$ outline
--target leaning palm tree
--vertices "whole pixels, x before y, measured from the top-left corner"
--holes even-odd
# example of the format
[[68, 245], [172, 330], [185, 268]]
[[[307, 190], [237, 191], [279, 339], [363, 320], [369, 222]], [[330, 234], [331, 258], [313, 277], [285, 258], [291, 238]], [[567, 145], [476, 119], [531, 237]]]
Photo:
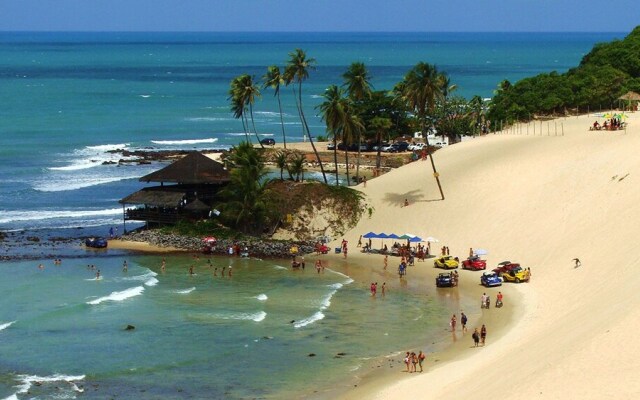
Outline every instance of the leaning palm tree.
[[[443, 96], [441, 88], [441, 81], [436, 67], [424, 62], [420, 62], [411, 70], [405, 75], [403, 84], [401, 86], [401, 95], [408, 105], [415, 113], [417, 118], [428, 149], [429, 149], [428, 135], [426, 129], [426, 122], [428, 113], [432, 113], [438, 100]], [[430, 158], [434, 176], [436, 181], [443, 201], [445, 198], [433, 158], [433, 154], [430, 154]]]
[[284, 125], [282, 108], [280, 94], [280, 89], [281, 85], [285, 84], [284, 76], [282, 75], [279, 67], [275, 65], [267, 67], [267, 73], [262, 77], [263, 81], [263, 89], [270, 88], [274, 89], [274, 94], [277, 98], [279, 110], [282, 131], [283, 143], [285, 149], [287, 148], [286, 139], [285, 129]]
[[309, 70], [315, 68], [315, 59], [311, 58], [307, 58], [306, 53], [301, 49], [297, 49], [288, 55], [290, 58], [285, 69], [284, 78], [286, 86], [294, 82], [297, 83], [298, 89], [297, 106], [301, 121], [303, 130], [303, 137], [308, 137], [317, 160], [325, 183], [326, 184], [327, 180], [323, 165], [314, 143], [304, 114], [302, 102], [302, 84], [309, 76]]
[[380, 171], [381, 163], [381, 152], [382, 144], [381, 146], [382, 139], [382, 135], [391, 128], [392, 124], [391, 119], [384, 117], [374, 117], [370, 122], [370, 127], [375, 130], [376, 134], [377, 151], [376, 162], [376, 171]]
[[359, 137], [364, 130], [364, 126], [361, 119], [358, 115], [354, 113], [352, 107], [347, 106], [345, 108], [344, 123], [343, 121], [342, 132], [343, 141], [345, 144], [345, 159], [346, 165], [347, 185], [350, 185], [349, 171], [348, 150], [349, 144], [353, 143], [353, 139], [356, 137]]
[[344, 121], [345, 116], [343, 91], [335, 85], [330, 85], [325, 91], [323, 95], [325, 101], [316, 107], [320, 110], [321, 118], [326, 122], [327, 131], [332, 136], [333, 144], [334, 159], [336, 180], [336, 185], [339, 185], [338, 165], [337, 154], [337, 138], [340, 136]]
[[254, 133], [255, 134], [259, 144], [264, 148], [263, 144], [261, 142], [256, 129], [253, 114], [253, 105], [256, 98], [261, 96], [258, 86], [254, 84], [253, 79], [249, 74], [243, 74], [233, 79], [231, 85], [230, 94], [231, 100], [235, 99], [243, 105], [244, 107], [249, 109], [249, 114]]
[[229, 99], [231, 103], [231, 110], [233, 113], [235, 119], [241, 119], [242, 124], [245, 137], [247, 143], [250, 143], [250, 139], [248, 135], [248, 131], [246, 122], [245, 105], [238, 93], [239, 92], [238, 87], [239, 83], [235, 78], [231, 83], [229, 91]]
[[[347, 92], [350, 99], [357, 104], [371, 97], [372, 90], [372, 86], [370, 82], [371, 78], [369, 73], [364, 63], [360, 62], [353, 62], [342, 76], [344, 81], [343, 86], [347, 88]], [[359, 174], [361, 154], [361, 132], [360, 130], [357, 137], [358, 145], [358, 152], [356, 172], [356, 178], [359, 182]]]

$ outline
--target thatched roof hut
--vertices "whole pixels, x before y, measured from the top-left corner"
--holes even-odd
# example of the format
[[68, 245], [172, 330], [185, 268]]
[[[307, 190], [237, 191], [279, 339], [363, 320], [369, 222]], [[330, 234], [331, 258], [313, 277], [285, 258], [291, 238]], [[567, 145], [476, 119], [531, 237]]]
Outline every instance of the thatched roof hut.
[[141, 177], [139, 180], [145, 182], [158, 182], [162, 183], [167, 182], [192, 185], [229, 183], [230, 179], [229, 171], [224, 168], [224, 165], [206, 156], [199, 152], [193, 152], [182, 158], [175, 161], [166, 167], [160, 170]]
[[640, 101], [640, 94], [637, 93], [632, 91], [630, 91], [623, 95], [618, 98], [619, 100], [630, 101]]

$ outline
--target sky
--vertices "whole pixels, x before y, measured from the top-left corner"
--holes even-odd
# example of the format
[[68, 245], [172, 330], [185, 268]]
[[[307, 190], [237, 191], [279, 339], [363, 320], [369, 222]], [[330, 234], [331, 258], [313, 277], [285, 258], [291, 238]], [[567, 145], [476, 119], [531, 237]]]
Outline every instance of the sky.
[[444, 32], [629, 32], [640, 23], [640, 2], [636, 0], [107, 0], [0, 0], [0, 31], [191, 31], [234, 32], [240, 31], [267, 32], [275, 31], [296, 32], [348, 31], [371, 32], [433, 31]]

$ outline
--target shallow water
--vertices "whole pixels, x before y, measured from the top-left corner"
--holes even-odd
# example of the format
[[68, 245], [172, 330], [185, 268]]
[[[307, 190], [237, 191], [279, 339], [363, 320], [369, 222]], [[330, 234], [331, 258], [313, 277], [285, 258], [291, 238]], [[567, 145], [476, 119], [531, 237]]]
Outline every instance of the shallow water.
[[[4, 263], [0, 265], [0, 290], [5, 293], [0, 302], [0, 399], [16, 394], [20, 398], [75, 398], [95, 398], [118, 397], [148, 399], [168, 397], [193, 398], [299, 398], [302, 394], [343, 385], [352, 378], [365, 372], [372, 359], [421, 345], [444, 335], [439, 325], [446, 320], [447, 306], [458, 299], [425, 296], [416, 281], [394, 291], [393, 295], [371, 297], [365, 283], [355, 281], [342, 272], [327, 269], [320, 275], [315, 270], [291, 271], [285, 262], [244, 259], [213, 258], [211, 268], [204, 259], [196, 260], [186, 255], [168, 256], [166, 272], [160, 272], [161, 256], [139, 256], [128, 260], [128, 272], [122, 272], [122, 257], [104, 257], [66, 260], [58, 267], [47, 261], [43, 270], [37, 269], [38, 261]], [[220, 276], [221, 268], [233, 266], [233, 276]], [[100, 269], [102, 279], [95, 280], [96, 273], [88, 264]], [[195, 276], [188, 275], [189, 265], [195, 265]], [[214, 266], [219, 267], [218, 276], [213, 276]], [[130, 323], [136, 330], [124, 330]]]

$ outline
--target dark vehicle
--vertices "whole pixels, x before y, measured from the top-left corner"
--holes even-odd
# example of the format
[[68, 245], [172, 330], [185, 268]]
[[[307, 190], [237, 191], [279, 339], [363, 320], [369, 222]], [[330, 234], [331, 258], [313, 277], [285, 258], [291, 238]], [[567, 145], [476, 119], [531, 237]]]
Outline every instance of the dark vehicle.
[[265, 138], [260, 141], [261, 144], [264, 145], [274, 146], [276, 143], [274, 139], [272, 138]]
[[384, 143], [376, 144], [372, 147], [373, 152], [374, 151], [379, 151], [377, 150], [384, 151], [383, 149], [388, 146], [389, 146], [389, 143], [383, 142]]
[[407, 151], [409, 144], [410, 143], [404, 142], [396, 142], [398, 143], [394, 143], [388, 151], [394, 153]]
[[87, 238], [85, 241], [85, 245], [86, 247], [97, 248], [106, 248], [108, 244], [107, 240], [104, 238], [97, 238], [93, 237], [91, 238]]
[[454, 281], [450, 273], [440, 273], [435, 279], [437, 288], [438, 287], [453, 287], [454, 285]]
[[495, 273], [491, 272], [485, 272], [480, 278], [481, 283], [483, 286], [488, 287], [501, 286], [502, 282], [501, 278]]
[[331, 142], [327, 144], [327, 150], [334, 150], [336, 147], [335, 143]]

